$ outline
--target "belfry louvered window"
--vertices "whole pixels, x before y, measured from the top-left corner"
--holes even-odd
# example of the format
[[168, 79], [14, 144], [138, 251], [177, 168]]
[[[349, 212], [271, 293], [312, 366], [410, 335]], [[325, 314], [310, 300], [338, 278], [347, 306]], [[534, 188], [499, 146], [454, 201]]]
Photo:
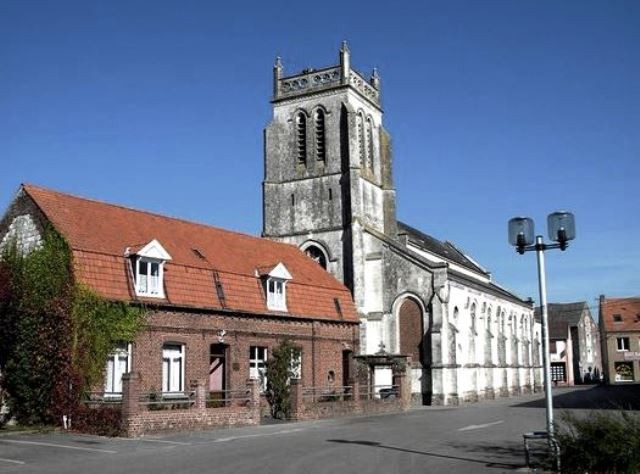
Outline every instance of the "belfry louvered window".
[[307, 154], [306, 136], [307, 128], [307, 123], [306, 116], [303, 112], [299, 112], [296, 117], [296, 146], [297, 162], [299, 163], [306, 164]]
[[373, 126], [371, 117], [368, 117], [366, 123], [366, 164], [369, 169], [373, 171]]
[[356, 118], [356, 129], [358, 144], [358, 152], [361, 166], [365, 164], [365, 152], [364, 121], [363, 116], [360, 112]]
[[315, 130], [316, 152], [316, 158], [320, 161], [324, 161], [326, 156], [325, 118], [325, 114], [322, 110], [318, 109], [315, 113]]

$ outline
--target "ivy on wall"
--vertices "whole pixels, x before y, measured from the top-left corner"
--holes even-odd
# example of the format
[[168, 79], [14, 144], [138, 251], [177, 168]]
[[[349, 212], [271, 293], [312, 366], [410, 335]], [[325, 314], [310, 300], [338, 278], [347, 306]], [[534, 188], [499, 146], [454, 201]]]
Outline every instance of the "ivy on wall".
[[22, 424], [59, 423], [62, 414], [71, 415], [77, 411], [83, 393], [95, 386], [101, 385], [106, 358], [118, 342], [133, 340], [144, 324], [144, 309], [119, 302], [108, 301], [73, 280], [71, 251], [63, 238], [54, 230], [50, 228], [45, 231], [41, 247], [24, 255], [15, 244], [6, 246], [0, 260], [0, 386], [7, 396], [7, 403], [11, 414]]

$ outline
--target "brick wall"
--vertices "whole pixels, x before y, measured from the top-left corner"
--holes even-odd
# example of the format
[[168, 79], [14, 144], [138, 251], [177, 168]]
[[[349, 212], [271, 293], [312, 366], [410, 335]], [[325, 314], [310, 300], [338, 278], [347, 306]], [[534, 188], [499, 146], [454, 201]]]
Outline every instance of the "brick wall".
[[221, 342], [220, 331], [225, 331], [222, 341], [227, 346], [226, 371], [227, 389], [242, 388], [249, 377], [249, 355], [251, 346], [267, 347], [268, 355], [286, 337], [302, 348], [302, 381], [307, 385], [323, 385], [329, 377], [329, 373], [333, 372], [335, 380], [342, 381], [343, 359], [343, 350], [357, 351], [357, 324], [304, 321], [291, 319], [163, 310], [149, 312], [147, 329], [133, 343], [132, 369], [140, 373], [142, 391], [162, 390], [162, 346], [167, 343], [183, 344], [185, 349], [184, 381], [186, 386], [193, 380], [208, 380], [210, 346]]

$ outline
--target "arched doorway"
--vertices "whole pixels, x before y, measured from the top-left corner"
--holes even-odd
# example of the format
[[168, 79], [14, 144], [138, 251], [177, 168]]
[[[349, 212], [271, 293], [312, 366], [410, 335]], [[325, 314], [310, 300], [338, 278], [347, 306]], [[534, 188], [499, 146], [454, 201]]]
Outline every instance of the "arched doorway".
[[399, 354], [411, 356], [413, 362], [422, 365], [424, 358], [424, 346], [423, 342], [424, 336], [423, 313], [422, 309], [418, 302], [414, 299], [406, 296], [401, 303], [398, 312], [399, 344]]

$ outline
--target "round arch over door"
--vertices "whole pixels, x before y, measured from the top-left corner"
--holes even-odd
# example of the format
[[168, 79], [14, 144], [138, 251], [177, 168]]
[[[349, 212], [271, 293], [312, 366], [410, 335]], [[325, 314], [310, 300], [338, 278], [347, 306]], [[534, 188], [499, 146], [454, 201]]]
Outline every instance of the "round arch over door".
[[410, 297], [405, 297], [402, 301], [398, 310], [399, 346], [401, 354], [411, 356], [413, 362], [423, 362], [423, 339], [424, 335], [423, 312], [421, 305], [414, 299]]

